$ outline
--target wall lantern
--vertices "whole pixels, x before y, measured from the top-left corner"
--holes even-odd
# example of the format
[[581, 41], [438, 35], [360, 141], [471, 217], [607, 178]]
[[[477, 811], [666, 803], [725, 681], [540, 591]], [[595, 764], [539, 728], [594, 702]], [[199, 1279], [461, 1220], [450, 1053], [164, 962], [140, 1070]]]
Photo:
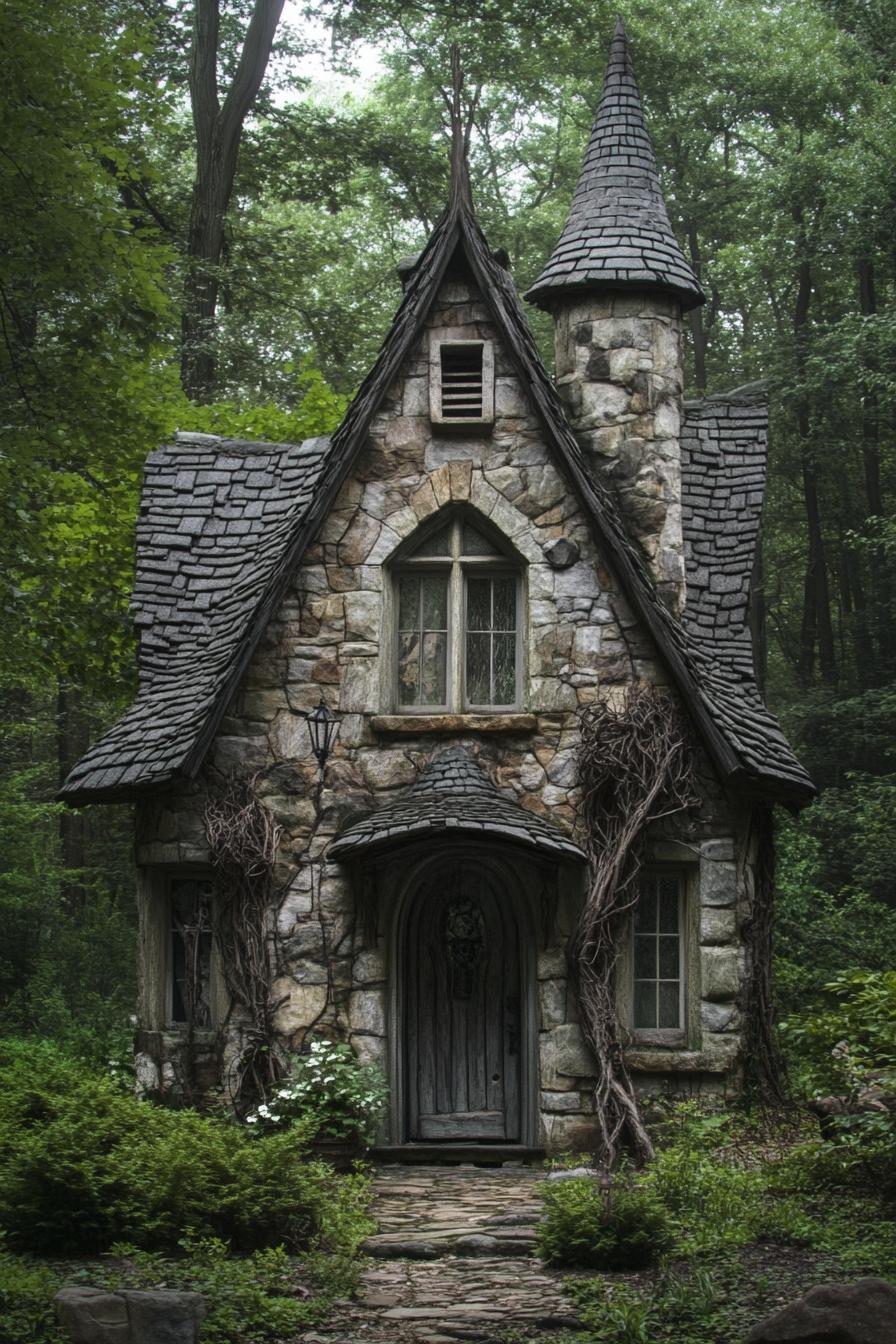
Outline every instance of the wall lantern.
[[321, 697], [318, 705], [313, 711], [305, 715], [308, 725], [312, 751], [318, 763], [322, 782], [325, 765], [337, 736], [339, 725], [337, 717]]

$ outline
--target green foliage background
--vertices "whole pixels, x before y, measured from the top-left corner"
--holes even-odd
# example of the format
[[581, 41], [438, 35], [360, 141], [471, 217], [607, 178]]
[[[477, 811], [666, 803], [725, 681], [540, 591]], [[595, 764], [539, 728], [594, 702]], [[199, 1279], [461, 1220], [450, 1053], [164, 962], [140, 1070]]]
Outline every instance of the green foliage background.
[[[0, 261], [0, 652], [1, 1026], [56, 1038], [93, 1057], [119, 1048], [133, 1004], [128, 812], [108, 807], [71, 818], [52, 799], [61, 774], [124, 703], [133, 685], [133, 647], [127, 608], [141, 461], [178, 427], [289, 441], [332, 429], [375, 353], [399, 298], [394, 262], [422, 244], [447, 195], [445, 99], [450, 41], [460, 41], [469, 89], [482, 85], [470, 163], [480, 217], [493, 245], [507, 248], [521, 289], [533, 280], [563, 221], [592, 119], [617, 9], [626, 22], [672, 220], [710, 296], [691, 334], [689, 388], [716, 392], [760, 377], [769, 381], [772, 439], [762, 581], [768, 694], [823, 790], [819, 801], [781, 834], [779, 992], [785, 1012], [800, 1011], [840, 970], [892, 968], [896, 949], [894, 531], [896, 314], [891, 223], [896, 205], [895, 0], [623, 0], [555, 0], [548, 12], [526, 0], [320, 0], [308, 8], [317, 28], [284, 29], [245, 135], [230, 213], [217, 333], [219, 385], [212, 405], [190, 405], [177, 384], [179, 313], [194, 150], [186, 87], [193, 7], [122, 0], [7, 0], [0, 10], [0, 205], [6, 226]], [[382, 63], [374, 83], [315, 84], [308, 76], [311, 31], [321, 32], [320, 69], [351, 69], [361, 43], [375, 44]], [[232, 69], [250, 6], [246, 0], [222, 1], [221, 82]], [[550, 359], [550, 323], [536, 312], [533, 323]]]

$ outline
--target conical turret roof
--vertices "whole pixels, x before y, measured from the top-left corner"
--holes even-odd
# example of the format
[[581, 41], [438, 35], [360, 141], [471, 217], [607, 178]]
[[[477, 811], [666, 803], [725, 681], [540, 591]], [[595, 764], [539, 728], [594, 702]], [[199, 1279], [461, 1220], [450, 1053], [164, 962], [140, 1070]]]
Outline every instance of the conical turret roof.
[[686, 310], [706, 301], [698, 281], [683, 255], [668, 218], [622, 21], [617, 21], [601, 99], [567, 222], [546, 266], [525, 297], [545, 309], [567, 293], [586, 290], [631, 288], [657, 290], [678, 296]]

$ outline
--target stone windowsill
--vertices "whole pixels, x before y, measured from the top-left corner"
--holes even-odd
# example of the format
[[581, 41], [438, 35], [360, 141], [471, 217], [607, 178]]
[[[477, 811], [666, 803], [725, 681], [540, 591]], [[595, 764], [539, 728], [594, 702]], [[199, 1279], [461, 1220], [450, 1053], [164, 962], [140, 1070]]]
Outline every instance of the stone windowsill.
[[726, 1073], [731, 1070], [733, 1059], [701, 1051], [647, 1049], [629, 1048], [624, 1051], [625, 1064], [630, 1071], [637, 1073]]
[[534, 732], [537, 728], [537, 715], [523, 713], [491, 714], [458, 714], [437, 713], [431, 714], [375, 715], [370, 719], [370, 726], [376, 734], [386, 735], [454, 734], [472, 732], [490, 734], [518, 734]]

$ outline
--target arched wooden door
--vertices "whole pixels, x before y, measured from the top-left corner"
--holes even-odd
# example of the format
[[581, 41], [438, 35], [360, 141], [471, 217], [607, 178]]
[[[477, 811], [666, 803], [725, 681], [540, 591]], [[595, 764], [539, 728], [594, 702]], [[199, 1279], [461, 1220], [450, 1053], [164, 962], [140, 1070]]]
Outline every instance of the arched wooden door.
[[472, 864], [443, 864], [420, 883], [409, 912], [404, 943], [405, 992], [403, 1017], [407, 1140], [414, 1141], [468, 1141], [519, 1142], [521, 1134], [521, 1091], [522, 997], [519, 930], [511, 902], [503, 891]]

